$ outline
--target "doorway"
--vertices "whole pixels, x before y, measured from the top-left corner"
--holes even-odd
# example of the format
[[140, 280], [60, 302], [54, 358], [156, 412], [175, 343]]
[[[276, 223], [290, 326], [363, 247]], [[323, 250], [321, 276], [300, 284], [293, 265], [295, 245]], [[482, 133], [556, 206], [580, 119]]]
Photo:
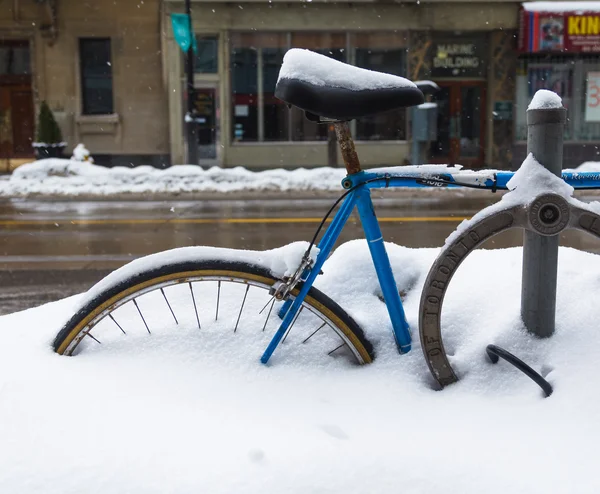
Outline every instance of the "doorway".
[[197, 130], [199, 153], [199, 164], [203, 166], [220, 166], [220, 118], [218, 92], [218, 85], [215, 83], [208, 84], [196, 84], [195, 91], [195, 105], [197, 121]]
[[30, 69], [30, 54], [28, 41], [0, 41], [0, 159], [29, 158], [33, 156], [32, 143], [35, 123], [34, 119], [33, 98]]
[[441, 90], [433, 97], [438, 106], [438, 139], [432, 143], [430, 150], [431, 162], [436, 163], [461, 164], [469, 168], [483, 167], [485, 156], [485, 119], [486, 99], [485, 91], [486, 85], [485, 81], [453, 81], [451, 82], [437, 82]]

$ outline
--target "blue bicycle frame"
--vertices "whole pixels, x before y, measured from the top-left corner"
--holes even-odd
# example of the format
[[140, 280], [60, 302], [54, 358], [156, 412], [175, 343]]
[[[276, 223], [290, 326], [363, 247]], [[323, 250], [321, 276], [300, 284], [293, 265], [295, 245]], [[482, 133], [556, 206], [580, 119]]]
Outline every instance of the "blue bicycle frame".
[[[424, 165], [416, 167], [398, 167], [366, 172], [362, 171], [348, 176], [341, 182], [343, 187], [350, 190], [318, 245], [319, 252], [313, 266], [302, 274], [303, 285], [295, 299], [286, 301], [280, 311], [282, 321], [279, 328], [261, 358], [261, 363], [267, 363], [292, 323], [304, 299], [333, 248], [343, 228], [356, 206], [392, 324], [395, 340], [400, 353], [408, 353], [411, 348], [411, 331], [407, 322], [388, 256], [384, 245], [384, 241], [371, 198], [370, 189], [375, 188], [404, 187], [462, 187], [467, 186], [494, 191], [507, 189], [507, 184], [515, 172], [502, 172], [490, 170], [474, 171], [456, 169], [435, 165]], [[591, 188], [600, 188], [600, 173], [592, 172], [587, 173], [565, 172], [561, 177], [576, 189]]]

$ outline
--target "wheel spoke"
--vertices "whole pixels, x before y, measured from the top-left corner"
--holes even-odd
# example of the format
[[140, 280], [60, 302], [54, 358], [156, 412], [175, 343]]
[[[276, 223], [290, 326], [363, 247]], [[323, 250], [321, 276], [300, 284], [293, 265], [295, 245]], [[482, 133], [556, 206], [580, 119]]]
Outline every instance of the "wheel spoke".
[[266, 326], [269, 320], [271, 313], [276, 301], [274, 297], [273, 297], [271, 305], [263, 327], [262, 330], [264, 332], [266, 328]]
[[88, 336], [99, 344], [101, 344], [101, 342], [96, 338], [88, 331], [84, 333], [86, 334], [84, 335]]
[[167, 298], [163, 288], [160, 288], [160, 290], [174, 319], [177, 325], [178, 325], [178, 321], [170, 304]]
[[218, 284], [217, 303], [216, 309], [215, 322], [218, 318], [219, 308], [220, 296], [221, 286], [221, 282], [219, 279]]
[[236, 324], [234, 329], [234, 333], [236, 332], [238, 327], [241, 316], [246, 300], [247, 296], [250, 287], [249, 283], [248, 285], [247, 283], [245, 292], [244, 297], [238, 316]]
[[327, 355], [331, 355], [338, 350], [346, 345], [346, 343], [343, 343], [331, 351], [327, 353], [329, 354]]
[[133, 302], [149, 334], [151, 334], [151, 332], [141, 311], [139, 307], [135, 298], [134, 297]]
[[200, 329], [201, 329], [198, 312], [196, 304], [193, 290], [191, 281], [189, 283], [190, 291], [194, 307], [196, 317], [199, 330]]
[[325, 326], [328, 324], [325, 321], [323, 324], [307, 337], [302, 343], [305, 343], [313, 336]]
[[300, 314], [304, 308], [304, 306], [302, 306], [294, 318], [287, 331], [282, 341], [282, 345], [284, 343], [288, 336], [291, 331], [292, 328], [296, 322]]
[[275, 297], [271, 297], [259, 312], [258, 315], [262, 314], [268, 305], [272, 302], [274, 303], [275, 301]]
[[127, 334], [123, 328], [121, 326], [114, 318], [111, 313], [108, 314], [109, 317], [117, 326], [123, 333], [123, 334]]

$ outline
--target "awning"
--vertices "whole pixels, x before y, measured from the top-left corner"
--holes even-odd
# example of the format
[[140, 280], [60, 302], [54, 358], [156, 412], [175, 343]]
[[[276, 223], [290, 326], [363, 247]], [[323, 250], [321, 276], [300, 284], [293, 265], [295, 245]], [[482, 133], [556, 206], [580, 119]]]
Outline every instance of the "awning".
[[588, 1], [568, 1], [560, 2], [545, 1], [523, 3], [520, 10], [519, 29], [519, 51], [529, 53], [547, 52], [600, 53], [600, 2]]

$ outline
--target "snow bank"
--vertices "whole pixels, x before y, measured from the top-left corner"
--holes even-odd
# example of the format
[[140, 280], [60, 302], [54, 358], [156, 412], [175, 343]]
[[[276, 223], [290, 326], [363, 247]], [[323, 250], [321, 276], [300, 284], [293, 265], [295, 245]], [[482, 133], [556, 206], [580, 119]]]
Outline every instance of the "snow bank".
[[[56, 356], [50, 349], [50, 341], [78, 303], [78, 296], [0, 319], [0, 492], [26, 494], [207, 492], [212, 493], [359, 493], [372, 492], [526, 494], [557, 492], [598, 493], [595, 446], [600, 439], [600, 399], [588, 377], [595, 375], [600, 334], [597, 330], [600, 308], [593, 295], [600, 291], [600, 259], [594, 255], [564, 248], [560, 252], [556, 335], [544, 341], [527, 335], [519, 319], [521, 249], [476, 251], [459, 268], [448, 291], [443, 314], [444, 343], [453, 365], [460, 371], [461, 381], [439, 393], [432, 390], [416, 332], [413, 351], [401, 357], [397, 354], [366, 242], [354, 241], [340, 246], [325, 265], [317, 284], [351, 313], [375, 344], [378, 357], [373, 365], [360, 368], [299, 362], [280, 358], [267, 367], [258, 363], [264, 345], [251, 335], [224, 333], [214, 340], [194, 327], [174, 334], [146, 336], [143, 347], [124, 337], [122, 347], [102, 348], [70, 358]], [[388, 243], [391, 262], [404, 298], [409, 323], [416, 328], [420, 289], [437, 249], [409, 249]], [[484, 347], [492, 342], [516, 353], [551, 382], [556, 392], [546, 400], [535, 384], [507, 363], [489, 364]]]
[[283, 60], [278, 79], [298, 79], [319, 86], [345, 87], [355, 91], [383, 88], [408, 87], [416, 87], [414, 83], [404, 78], [385, 73], [378, 72], [356, 67], [306, 49], [293, 48], [287, 51]]
[[132, 168], [120, 167], [107, 168], [86, 162], [60, 159], [46, 159], [23, 165], [16, 169], [8, 181], [0, 183], [0, 196], [27, 196], [33, 194], [42, 194], [64, 196], [93, 195], [107, 196], [116, 194], [141, 193], [230, 192], [243, 191], [340, 190], [340, 183], [346, 173], [344, 168], [334, 168], [298, 169], [290, 171], [282, 169], [276, 169], [259, 172], [253, 172], [241, 167], [226, 169], [215, 167], [205, 170], [198, 166], [188, 165], [179, 165], [162, 170], [147, 166], [140, 166]]

